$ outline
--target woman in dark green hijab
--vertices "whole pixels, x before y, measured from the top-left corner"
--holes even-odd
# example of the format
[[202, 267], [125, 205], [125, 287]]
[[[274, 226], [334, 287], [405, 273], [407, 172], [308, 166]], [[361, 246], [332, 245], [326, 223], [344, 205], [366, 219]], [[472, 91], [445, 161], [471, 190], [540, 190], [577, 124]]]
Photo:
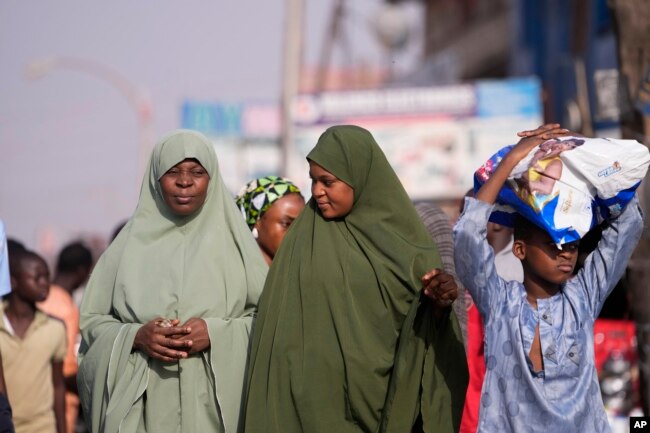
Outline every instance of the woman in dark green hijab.
[[240, 431], [240, 414], [249, 344], [249, 334], [267, 268], [255, 243], [221, 178], [213, 146], [202, 134], [181, 129], [166, 136], [155, 147], [142, 186], [139, 202], [134, 214], [100, 259], [91, 276], [82, 302], [80, 324], [83, 339], [79, 354], [80, 364], [78, 377], [79, 393], [87, 423], [92, 433], [179, 432], [204, 432], [235, 433]]
[[414, 428], [429, 432], [452, 432], [458, 430], [467, 382], [465, 354], [456, 319], [449, 306], [456, 295], [455, 284], [448, 274], [430, 270], [442, 267], [438, 252], [392, 168], [369, 132], [353, 125], [328, 128], [308, 156], [312, 181], [312, 198], [289, 231], [273, 262], [265, 286], [255, 327], [249, 371], [249, 385], [245, 427], [246, 433], [323, 433], [382, 432], [408, 433]]

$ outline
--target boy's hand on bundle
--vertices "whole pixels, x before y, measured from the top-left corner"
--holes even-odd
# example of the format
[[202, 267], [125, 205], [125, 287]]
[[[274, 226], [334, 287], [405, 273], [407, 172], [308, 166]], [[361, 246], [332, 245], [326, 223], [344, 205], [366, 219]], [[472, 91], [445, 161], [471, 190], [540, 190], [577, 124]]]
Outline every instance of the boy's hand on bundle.
[[427, 273], [421, 278], [424, 294], [432, 300], [437, 310], [449, 307], [458, 296], [458, 288], [454, 277], [450, 274], [440, 269], [433, 269]]
[[475, 196], [476, 199], [489, 204], [494, 204], [496, 200], [500, 190], [506, 181], [509, 175], [516, 165], [529, 154], [531, 150], [545, 141], [567, 135], [569, 131], [561, 127], [556, 123], [539, 126], [536, 130], [522, 131], [517, 134], [521, 139], [505, 156], [498, 165], [496, 169], [479, 190]]
[[515, 158], [517, 162], [526, 157], [531, 150], [548, 140], [564, 136], [571, 135], [569, 130], [561, 127], [557, 122], [540, 126], [534, 130], [530, 130], [518, 132], [517, 135], [522, 138], [508, 154], [511, 158]]
[[133, 344], [134, 348], [143, 352], [155, 359], [168, 362], [175, 362], [179, 359], [187, 358], [188, 353], [192, 346], [192, 341], [183, 340], [179, 337], [189, 334], [191, 330], [185, 326], [179, 327], [179, 320], [173, 319], [156, 318], [145, 324], [138, 330]]

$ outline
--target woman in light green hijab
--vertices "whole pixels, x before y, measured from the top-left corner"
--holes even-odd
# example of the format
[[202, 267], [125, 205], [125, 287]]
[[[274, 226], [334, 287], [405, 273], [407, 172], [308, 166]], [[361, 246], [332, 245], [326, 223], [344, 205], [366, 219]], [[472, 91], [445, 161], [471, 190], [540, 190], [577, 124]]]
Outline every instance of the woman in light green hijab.
[[79, 392], [87, 424], [93, 433], [170, 432], [217, 432], [236, 433], [239, 429], [243, 387], [251, 326], [267, 269], [257, 246], [222, 181], [213, 147], [204, 136], [196, 132], [180, 130], [167, 135], [155, 147], [142, 186], [139, 202], [134, 215], [100, 259], [89, 281], [81, 308], [81, 331], [83, 339], [80, 351]]
[[458, 431], [467, 383], [467, 370], [463, 345], [455, 316], [449, 307], [457, 292], [453, 278], [443, 272], [429, 270], [442, 267], [437, 249], [392, 168], [368, 131], [354, 126], [337, 126], [327, 130], [307, 157], [312, 181], [312, 198], [289, 231], [271, 266], [262, 297], [252, 345], [245, 427], [246, 433], [341, 433], [380, 432], [408, 433], [419, 430], [429, 433]]

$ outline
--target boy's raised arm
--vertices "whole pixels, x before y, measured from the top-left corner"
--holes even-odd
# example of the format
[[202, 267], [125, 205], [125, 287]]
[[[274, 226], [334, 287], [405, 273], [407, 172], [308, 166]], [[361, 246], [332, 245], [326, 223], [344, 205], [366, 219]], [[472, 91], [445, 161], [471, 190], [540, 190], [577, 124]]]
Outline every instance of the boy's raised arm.
[[501, 296], [504, 295], [505, 282], [498, 276], [494, 262], [494, 253], [487, 241], [487, 222], [493, 206], [487, 203], [468, 197], [465, 201], [464, 211], [454, 228], [454, 256], [457, 275], [470, 294], [485, 323], [489, 322], [491, 314], [496, 313], [499, 305], [503, 305]]
[[643, 230], [643, 216], [639, 207], [637, 196], [628, 204], [620, 216], [611, 220], [609, 226], [603, 231], [601, 239], [596, 249], [587, 258], [583, 268], [576, 277], [581, 282], [579, 286], [584, 292], [584, 296], [588, 299], [593, 319], [598, 316], [606, 299], [622, 276], [633, 251], [639, 240]]

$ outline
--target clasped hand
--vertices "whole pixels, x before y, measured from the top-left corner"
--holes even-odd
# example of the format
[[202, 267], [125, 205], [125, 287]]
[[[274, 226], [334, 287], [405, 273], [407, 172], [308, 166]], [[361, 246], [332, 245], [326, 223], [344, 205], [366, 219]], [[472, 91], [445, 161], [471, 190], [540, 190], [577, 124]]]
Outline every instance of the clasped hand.
[[205, 320], [198, 318], [191, 318], [182, 325], [178, 319], [168, 320], [161, 318], [156, 318], [145, 324], [138, 330], [134, 342], [134, 348], [143, 352], [155, 359], [168, 362], [172, 362], [186, 358], [191, 354], [200, 352], [210, 347], [210, 341]]
[[432, 300], [437, 310], [449, 307], [458, 296], [458, 286], [453, 276], [441, 269], [433, 269], [425, 274], [421, 279], [424, 294]]

